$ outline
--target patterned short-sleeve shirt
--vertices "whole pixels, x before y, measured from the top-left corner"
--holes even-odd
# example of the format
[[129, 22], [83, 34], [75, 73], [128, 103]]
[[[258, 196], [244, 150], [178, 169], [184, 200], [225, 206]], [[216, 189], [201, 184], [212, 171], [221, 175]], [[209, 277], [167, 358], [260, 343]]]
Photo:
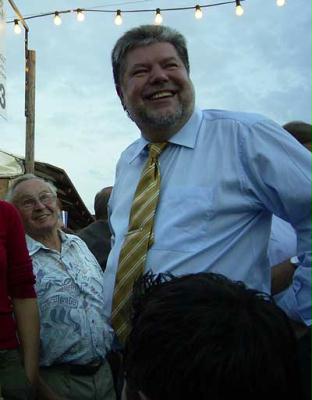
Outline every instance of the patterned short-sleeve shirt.
[[40, 366], [46, 366], [64, 363], [83, 364], [96, 360], [104, 358], [111, 344], [113, 334], [107, 323], [108, 319], [104, 312], [103, 300], [104, 294], [104, 282], [103, 273], [97, 261], [86, 245], [78, 236], [60, 233], [62, 244], [61, 252], [49, 248], [27, 236], [28, 249], [33, 261], [33, 267], [36, 278], [36, 289], [40, 311], [41, 326], [40, 339], [41, 343], [40, 350]]

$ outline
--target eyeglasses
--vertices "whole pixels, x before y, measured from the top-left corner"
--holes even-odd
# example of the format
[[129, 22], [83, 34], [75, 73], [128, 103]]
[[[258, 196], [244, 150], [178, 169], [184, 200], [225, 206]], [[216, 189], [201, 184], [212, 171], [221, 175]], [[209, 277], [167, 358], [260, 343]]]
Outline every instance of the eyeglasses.
[[20, 207], [27, 210], [33, 209], [36, 205], [39, 202], [44, 205], [48, 205], [52, 204], [56, 197], [53, 193], [47, 192], [40, 194], [37, 198], [33, 197], [27, 198], [21, 201], [19, 204]]

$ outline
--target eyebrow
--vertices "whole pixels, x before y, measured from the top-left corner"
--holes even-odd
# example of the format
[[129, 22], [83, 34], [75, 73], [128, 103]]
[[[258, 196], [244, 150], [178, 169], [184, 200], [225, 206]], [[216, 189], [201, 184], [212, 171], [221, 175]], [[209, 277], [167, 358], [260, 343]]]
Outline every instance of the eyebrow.
[[[35, 198], [35, 196], [31, 194], [17, 194], [16, 197], [18, 200], [22, 199]], [[52, 192], [47, 189], [43, 189], [45, 190], [40, 191], [37, 196], [41, 196], [40, 195], [45, 193], [49, 193], [53, 194]]]

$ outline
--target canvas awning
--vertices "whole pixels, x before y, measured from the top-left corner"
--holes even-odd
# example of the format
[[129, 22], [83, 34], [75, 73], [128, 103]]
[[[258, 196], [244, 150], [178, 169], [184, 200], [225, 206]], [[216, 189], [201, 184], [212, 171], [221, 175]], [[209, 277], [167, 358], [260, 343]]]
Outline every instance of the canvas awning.
[[[58, 193], [58, 197], [61, 202], [62, 210], [67, 211], [68, 215], [68, 227], [74, 231], [81, 229], [95, 220], [84, 203], [72, 182], [66, 172], [60, 168], [44, 162], [35, 161], [35, 175], [52, 182], [57, 189]], [[0, 150], [0, 179], [10, 180], [25, 173], [24, 158], [16, 155], [10, 154], [4, 151]]]

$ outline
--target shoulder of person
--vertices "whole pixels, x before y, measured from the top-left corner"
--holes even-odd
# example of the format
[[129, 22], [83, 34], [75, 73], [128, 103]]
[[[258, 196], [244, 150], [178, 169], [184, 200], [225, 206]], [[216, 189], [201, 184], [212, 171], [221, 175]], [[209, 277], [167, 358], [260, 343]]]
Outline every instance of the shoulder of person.
[[274, 122], [265, 116], [257, 113], [234, 111], [225, 110], [217, 109], [210, 109], [206, 110], [203, 110], [203, 114], [205, 119], [210, 121], [217, 120], [222, 120], [226, 121], [227, 120], [230, 122], [247, 125], [251, 126], [258, 123], [263, 122]]
[[62, 232], [62, 237], [71, 242], [75, 242], [79, 244], [83, 243], [84, 246], [85, 242], [76, 234], [73, 234]]

